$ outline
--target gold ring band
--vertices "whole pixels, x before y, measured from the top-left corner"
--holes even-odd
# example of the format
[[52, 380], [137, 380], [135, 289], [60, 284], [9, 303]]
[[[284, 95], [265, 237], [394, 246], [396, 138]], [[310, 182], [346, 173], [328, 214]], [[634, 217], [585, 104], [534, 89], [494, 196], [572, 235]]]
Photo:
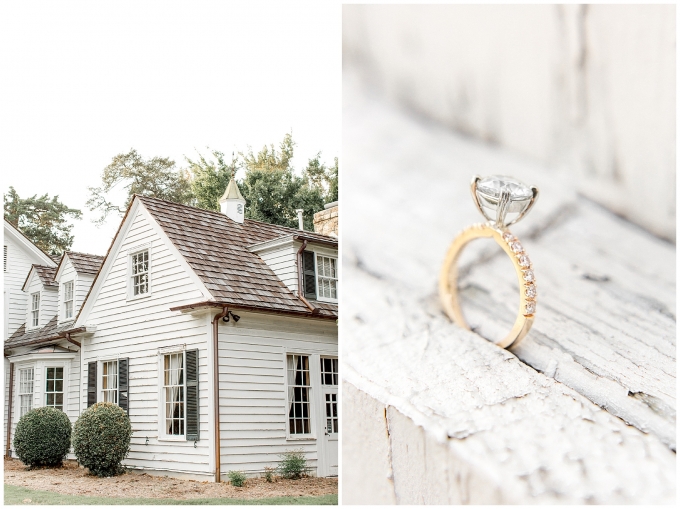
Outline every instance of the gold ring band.
[[476, 224], [466, 229], [457, 236], [449, 248], [440, 273], [439, 286], [440, 299], [447, 314], [458, 326], [471, 330], [465, 319], [460, 306], [457, 282], [458, 275], [457, 260], [464, 247], [471, 241], [478, 238], [493, 238], [509, 256], [513, 262], [517, 273], [520, 289], [520, 303], [518, 315], [514, 325], [509, 334], [496, 344], [501, 347], [506, 348], [517, 345], [529, 331], [533, 323], [536, 306], [536, 290], [535, 277], [531, 262], [522, 245], [507, 229], [500, 229], [489, 223], [485, 224]]

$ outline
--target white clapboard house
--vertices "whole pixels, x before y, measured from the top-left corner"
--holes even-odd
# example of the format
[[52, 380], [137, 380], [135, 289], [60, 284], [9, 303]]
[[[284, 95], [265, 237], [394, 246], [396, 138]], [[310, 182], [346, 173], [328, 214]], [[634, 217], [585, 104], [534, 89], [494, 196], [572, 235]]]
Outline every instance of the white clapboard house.
[[[3, 261], [4, 280], [3, 293], [3, 342], [25, 324], [26, 318], [27, 295], [22, 289], [27, 275], [33, 265], [41, 265], [51, 268], [56, 267], [57, 262], [35, 245], [19, 230], [4, 218], [3, 252], [4, 256]], [[5, 426], [3, 436], [7, 436], [7, 420], [9, 388], [9, 371], [10, 364], [6, 356], [4, 362], [5, 383], [4, 388], [4, 404]]]
[[338, 475], [338, 427], [337, 238], [245, 219], [245, 203], [233, 179], [221, 200], [219, 213], [140, 196], [134, 198], [104, 259], [90, 258], [97, 271], [82, 271], [83, 255], [68, 252], [55, 270], [34, 265], [23, 287], [27, 295], [43, 294], [37, 313], [27, 297], [26, 323], [5, 342], [5, 354], [11, 365], [8, 448], [17, 419], [30, 408], [48, 404], [63, 409], [74, 422], [81, 411], [98, 401], [113, 401], [129, 413], [133, 430], [131, 449], [125, 466], [197, 479], [224, 480], [228, 471], [239, 470], [253, 476], [278, 463], [281, 453], [302, 448], [316, 476]]

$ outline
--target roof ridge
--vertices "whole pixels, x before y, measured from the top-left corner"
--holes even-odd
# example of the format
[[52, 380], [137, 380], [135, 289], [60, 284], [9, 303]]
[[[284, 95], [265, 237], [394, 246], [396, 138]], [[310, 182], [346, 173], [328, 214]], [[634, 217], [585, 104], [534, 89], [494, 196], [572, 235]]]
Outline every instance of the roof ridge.
[[104, 258], [104, 256], [102, 255], [98, 255], [89, 253], [72, 251], [64, 251], [64, 254], [73, 254], [80, 255], [91, 256], [100, 258]]
[[[231, 219], [221, 212], [217, 211], [193, 206], [167, 200], [160, 198], [135, 194], [134, 196], [144, 199], [158, 201], [167, 203], [181, 207], [192, 209], [217, 215], [222, 218]], [[248, 218], [245, 218], [245, 221], [288, 230], [292, 233], [297, 233], [302, 232], [309, 233], [323, 237], [328, 237], [326, 238], [337, 240], [337, 238], [315, 232], [304, 230], [300, 230], [296, 228], [266, 222]]]

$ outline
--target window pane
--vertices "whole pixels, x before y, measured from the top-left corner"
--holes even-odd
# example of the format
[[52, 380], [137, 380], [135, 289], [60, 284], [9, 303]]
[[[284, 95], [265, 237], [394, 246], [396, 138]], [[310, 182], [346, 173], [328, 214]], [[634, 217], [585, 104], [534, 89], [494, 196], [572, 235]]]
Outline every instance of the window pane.
[[289, 434], [301, 434], [310, 433], [311, 429], [310, 383], [309, 360], [309, 356], [297, 355], [287, 355], [288, 402]]

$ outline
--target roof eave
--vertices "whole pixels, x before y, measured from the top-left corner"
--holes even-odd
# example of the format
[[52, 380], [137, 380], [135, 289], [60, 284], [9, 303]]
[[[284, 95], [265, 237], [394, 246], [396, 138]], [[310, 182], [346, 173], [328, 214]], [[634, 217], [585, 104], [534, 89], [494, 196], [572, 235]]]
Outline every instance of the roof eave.
[[193, 311], [197, 311], [202, 309], [221, 308], [227, 307], [231, 309], [239, 309], [249, 311], [289, 315], [308, 318], [317, 318], [333, 320], [338, 319], [337, 315], [314, 315], [310, 312], [279, 309], [255, 306], [251, 306], [221, 301], [203, 301], [179, 306], [171, 307], [169, 311], [179, 311], [185, 313], [189, 313]]

